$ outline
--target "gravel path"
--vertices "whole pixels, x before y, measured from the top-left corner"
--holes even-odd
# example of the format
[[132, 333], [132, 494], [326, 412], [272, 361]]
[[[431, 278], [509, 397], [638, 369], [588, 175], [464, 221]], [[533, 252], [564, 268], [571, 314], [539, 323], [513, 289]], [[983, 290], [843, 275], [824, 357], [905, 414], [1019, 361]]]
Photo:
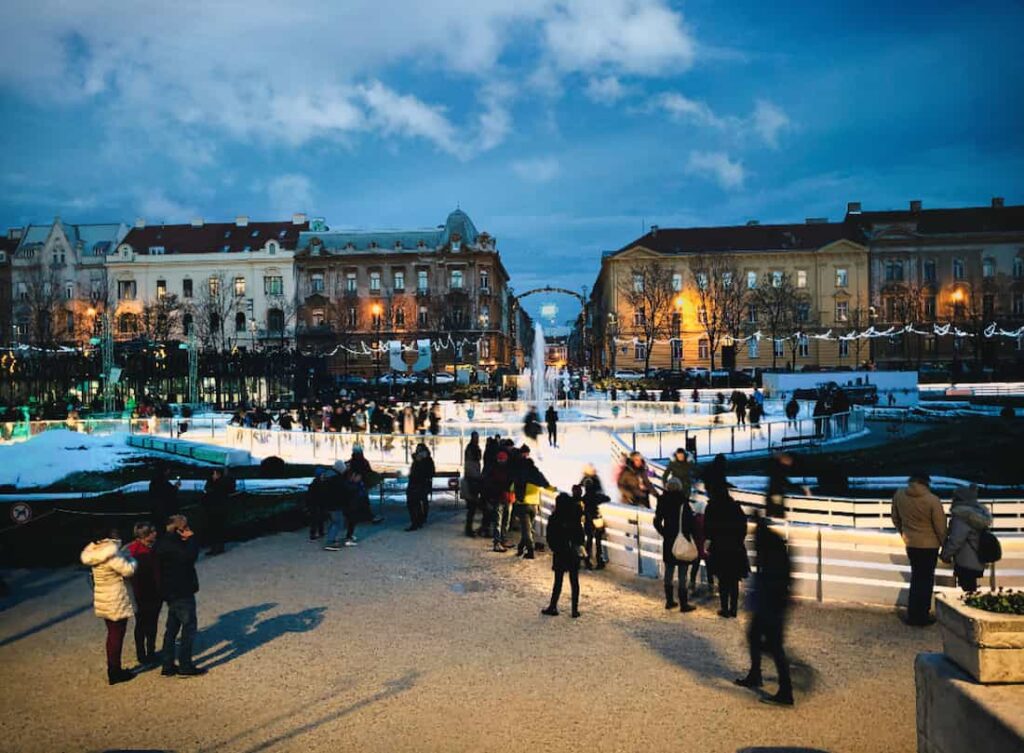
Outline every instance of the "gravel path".
[[[200, 561], [198, 655], [212, 670], [202, 678], [163, 678], [154, 670], [115, 688], [105, 685], [102, 623], [92, 615], [85, 575], [75, 569], [8, 573], [13, 592], [0, 616], [0, 749], [7, 751], [86, 751], [116, 749], [195, 751], [645, 751], [737, 751], [753, 746], [797, 746], [826, 751], [906, 751], [915, 749], [913, 657], [918, 651], [938, 649], [938, 632], [906, 629], [889, 612], [804, 604], [794, 610], [789, 642], [796, 666], [797, 707], [770, 709], [730, 681], [745, 670], [744, 620], [722, 621], [708, 605], [687, 616], [663, 610], [660, 583], [611, 572], [583, 575], [582, 619], [540, 617], [552, 578], [546, 555], [532, 562], [492, 553], [479, 541], [463, 538], [458, 517], [441, 511], [423, 533], [406, 534], [398, 508], [356, 548], [328, 554], [299, 533], [275, 535], [230, 547], [226, 556]], [[773, 690], [774, 671], [769, 660], [765, 666]]]

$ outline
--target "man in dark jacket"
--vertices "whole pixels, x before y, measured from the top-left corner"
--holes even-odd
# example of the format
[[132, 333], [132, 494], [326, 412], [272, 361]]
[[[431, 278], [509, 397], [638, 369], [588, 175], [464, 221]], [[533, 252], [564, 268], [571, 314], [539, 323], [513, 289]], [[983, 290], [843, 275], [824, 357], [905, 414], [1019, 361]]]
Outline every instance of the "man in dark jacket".
[[[469, 444], [465, 447], [463, 469], [463, 497], [467, 504], [467, 514], [464, 532], [469, 537], [486, 534], [484, 526], [487, 518], [486, 505], [481, 495], [482, 477], [482, 452], [480, 446], [478, 432], [472, 431]], [[479, 531], [474, 531], [474, 522], [478, 508], [481, 516], [481, 526]]]
[[162, 536], [167, 519], [178, 512], [178, 502], [177, 497], [180, 486], [180, 481], [170, 482], [170, 470], [167, 466], [161, 465], [149, 485], [149, 499], [152, 513], [152, 517], [156, 524], [158, 531]]
[[229, 476], [226, 468], [217, 468], [212, 471], [211, 477], [205, 485], [205, 494], [203, 502], [207, 517], [209, 556], [217, 555], [224, 552], [225, 525], [228, 504], [236, 488], [234, 479]]
[[779, 688], [775, 695], [761, 697], [762, 702], [788, 706], [794, 705], [789, 664], [784, 649], [784, 626], [790, 598], [791, 570], [790, 560], [784, 539], [772, 530], [765, 518], [759, 518], [756, 525], [755, 540], [758, 567], [753, 579], [753, 614], [748, 630], [748, 642], [751, 660], [751, 668], [745, 677], [735, 681], [737, 685], [750, 688], [758, 688], [762, 686], [761, 663], [762, 650], [767, 651], [773, 658], [779, 678]]
[[436, 471], [435, 465], [429, 450], [425, 444], [420, 443], [415, 450], [409, 472], [407, 492], [407, 507], [410, 518], [410, 524], [405, 531], [415, 531], [420, 529], [425, 525], [429, 511], [429, 500]]
[[793, 456], [785, 452], [779, 452], [772, 459], [770, 463], [768, 485], [765, 499], [766, 503], [766, 515], [773, 518], [785, 518], [785, 503], [787, 492], [800, 491], [806, 494], [810, 491], [805, 487], [794, 484], [789, 479], [789, 474], [793, 471], [794, 460]]
[[[195, 565], [200, 547], [184, 515], [172, 515], [166, 524], [166, 535], [158, 542], [156, 550], [160, 571], [162, 595], [168, 607], [168, 614], [163, 642], [162, 676], [192, 676], [205, 674], [207, 670], [195, 667], [192, 658], [192, 646], [197, 627], [195, 594], [200, 590]], [[175, 645], [180, 630], [181, 639], [176, 666]]]
[[507, 551], [506, 538], [508, 530], [510, 513], [508, 501], [509, 493], [509, 487], [512, 481], [509, 452], [505, 448], [501, 448], [496, 441], [495, 462], [489, 466], [484, 477], [483, 484], [485, 497], [490, 510], [489, 515], [492, 526], [492, 550], [501, 553]]
[[545, 418], [547, 430], [549, 446], [557, 447], [557, 434], [558, 414], [553, 405], [549, 405], [545, 413]]

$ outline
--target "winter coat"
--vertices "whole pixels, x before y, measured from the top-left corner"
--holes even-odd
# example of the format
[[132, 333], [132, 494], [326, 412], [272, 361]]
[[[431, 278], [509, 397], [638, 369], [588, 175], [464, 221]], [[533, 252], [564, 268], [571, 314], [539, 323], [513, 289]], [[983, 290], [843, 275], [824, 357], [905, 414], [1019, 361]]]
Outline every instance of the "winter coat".
[[981, 532], [989, 529], [992, 524], [992, 515], [988, 510], [978, 503], [976, 487], [957, 488], [953, 493], [953, 501], [950, 514], [949, 532], [939, 557], [945, 562], [952, 562], [956, 567], [977, 572], [984, 572], [987, 566], [980, 561], [978, 553]]
[[732, 487], [728, 482], [724, 465], [719, 465], [713, 462], [703, 472], [702, 477], [708, 501], [720, 501], [726, 499], [729, 495], [728, 489]]
[[168, 517], [178, 512], [178, 488], [169, 481], [163, 478], [158, 478], [151, 481], [149, 487], [149, 495], [153, 519], [158, 529], [161, 530]]
[[168, 602], [192, 596], [200, 590], [195, 565], [199, 552], [199, 543], [195, 535], [184, 541], [176, 531], [166, 534], [157, 544], [156, 549], [161, 576], [161, 586], [163, 599]]
[[520, 460], [519, 464], [513, 479], [512, 490], [515, 495], [515, 503], [536, 506], [540, 506], [540, 489], [550, 487], [550, 483], [529, 457]]
[[901, 535], [907, 548], [939, 549], [945, 540], [947, 531], [946, 519], [941, 502], [926, 485], [917, 481], [911, 481], [905, 489], [898, 490], [893, 497], [891, 516], [896, 529]]
[[676, 561], [672, 554], [672, 548], [677, 536], [681, 531], [688, 539], [693, 540], [693, 512], [685, 496], [677, 491], [667, 491], [658, 499], [653, 523], [655, 528], [662, 537], [663, 541], [662, 551], [664, 562], [668, 563]]
[[579, 570], [579, 557], [576, 550], [584, 544], [584, 532], [580, 516], [576, 509], [565, 507], [562, 512], [556, 511], [548, 520], [545, 537], [547, 543], [552, 553], [552, 570], [557, 571], [567, 571], [574, 572]]
[[91, 572], [94, 594], [94, 611], [97, 616], [106, 620], [117, 621], [134, 616], [133, 605], [125, 579], [130, 577], [136, 572], [137, 562], [121, 548], [121, 542], [116, 539], [105, 539], [98, 542], [90, 542], [81, 552], [81, 562], [92, 568]]
[[207, 481], [204, 488], [205, 494], [203, 501], [203, 506], [217, 510], [223, 509], [228, 503], [230, 495], [234, 493], [236, 489], [236, 484], [234, 479], [226, 476], [222, 476], [216, 480], [211, 479]]
[[750, 573], [749, 562], [745, 546], [747, 527], [746, 517], [736, 500], [727, 498], [709, 503], [705, 511], [705, 534], [710, 543], [710, 553], [711, 567], [715, 575], [726, 580], [738, 580], [746, 577]]
[[464, 470], [466, 478], [471, 479], [479, 479], [482, 474], [482, 469], [481, 465], [482, 453], [478, 444], [470, 443], [466, 448], [464, 455]]
[[791, 562], [785, 541], [763, 520], [758, 523], [755, 535], [758, 568], [753, 578], [752, 605], [754, 613], [765, 619], [780, 619], [788, 606], [791, 583]]
[[678, 478], [683, 484], [682, 492], [686, 499], [690, 497], [692, 485], [691, 472], [691, 463], [673, 458], [668, 464], [663, 475], [663, 481], [667, 483], [672, 478]]
[[497, 506], [508, 501], [508, 492], [512, 477], [508, 462], [500, 463], [496, 461], [490, 468], [484, 478], [484, 491], [485, 497], [489, 504]]
[[558, 422], [558, 412], [551, 406], [549, 406], [545, 413], [545, 420], [546, 424], [549, 429], [556, 427]]
[[649, 497], [653, 490], [647, 474], [646, 465], [636, 468], [630, 462], [622, 470], [618, 480], [618, 488], [622, 496], [622, 502], [629, 505], [650, 507]]
[[431, 490], [436, 469], [432, 457], [427, 455], [422, 457], [416, 457], [413, 461], [410, 468], [408, 485], [408, 489], [421, 493], [427, 493]]
[[159, 569], [157, 557], [153, 549], [147, 546], [140, 541], [136, 540], [129, 545], [128, 550], [132, 557], [137, 563], [137, 568], [131, 581], [136, 604], [159, 604], [161, 600]]

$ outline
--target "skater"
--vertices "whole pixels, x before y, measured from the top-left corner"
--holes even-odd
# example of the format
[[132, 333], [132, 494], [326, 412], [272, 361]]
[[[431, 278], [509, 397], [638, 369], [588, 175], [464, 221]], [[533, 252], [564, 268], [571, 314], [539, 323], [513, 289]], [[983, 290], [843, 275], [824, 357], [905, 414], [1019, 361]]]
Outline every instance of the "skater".
[[578, 500], [564, 493], [560, 493], [556, 498], [555, 509], [548, 521], [546, 539], [552, 553], [552, 567], [554, 578], [549, 606], [540, 612], [547, 616], [555, 616], [559, 615], [557, 607], [561, 592], [565, 574], [568, 573], [571, 590], [571, 617], [576, 618], [580, 617], [579, 606], [580, 591], [579, 578], [579, 562], [584, 536]]
[[415, 531], [420, 529], [425, 525], [429, 510], [429, 496], [431, 492], [435, 470], [435, 465], [430, 452], [426, 445], [422, 442], [417, 445], [410, 468], [407, 492], [407, 507], [410, 518], [410, 525], [405, 531]]
[[[684, 613], [694, 611], [695, 607], [688, 603], [686, 581], [687, 569], [691, 562], [676, 559], [673, 553], [673, 545], [679, 533], [693, 542], [693, 513], [687, 498], [683, 492], [683, 485], [679, 478], [673, 477], [667, 482], [666, 491], [658, 500], [653, 525], [663, 540], [664, 588], [666, 600], [665, 609], [673, 609], [677, 607]], [[678, 581], [678, 603], [673, 598], [673, 579], [676, 568], [679, 572]]]
[[[467, 504], [467, 515], [464, 532], [467, 537], [485, 535], [484, 525], [487, 517], [486, 506], [481, 495], [482, 473], [482, 452], [480, 446], [478, 431], [473, 431], [464, 453], [464, 471], [462, 495]], [[481, 526], [479, 530], [474, 531], [474, 522], [477, 510], [479, 510], [481, 519]]]
[[789, 664], [784, 648], [784, 629], [790, 597], [791, 575], [790, 559], [784, 539], [772, 530], [766, 519], [759, 518], [756, 525], [755, 536], [758, 569], [753, 579], [752, 615], [747, 634], [751, 663], [750, 669], [745, 677], [735, 680], [736, 685], [749, 688], [760, 688], [762, 684], [761, 663], [762, 650], [767, 651], [773, 658], [778, 675], [779, 687], [775, 695], [765, 695], [761, 697], [761, 702], [792, 707], [794, 703]]
[[787, 418], [787, 425], [793, 428], [797, 428], [797, 418], [799, 414], [799, 404], [794, 395], [786, 404], [785, 409], [785, 414]]
[[744, 426], [747, 413], [747, 406], [748, 400], [745, 394], [737, 390], [732, 393], [731, 397], [731, 401], [736, 417], [738, 426]]
[[92, 540], [83, 550], [80, 557], [82, 563], [91, 568], [91, 578], [93, 589], [94, 613], [105, 622], [107, 634], [106, 643], [107, 670], [108, 682], [111, 685], [132, 680], [134, 675], [122, 667], [121, 656], [128, 619], [133, 616], [132, 602], [124, 579], [132, 577], [137, 570], [137, 562], [122, 546], [117, 530], [99, 528]]
[[154, 550], [157, 537], [155, 528], [148, 522], [136, 523], [134, 530], [135, 539], [129, 546], [129, 553], [137, 563], [137, 568], [131, 580], [136, 606], [136, 620], [134, 630], [134, 637], [137, 658], [139, 666], [152, 666], [160, 660], [156, 652], [156, 641], [159, 618], [162, 607], [157, 559]]
[[557, 435], [558, 414], [553, 405], [549, 405], [545, 413], [545, 419], [547, 431], [549, 446], [554, 447], [558, 447]]
[[[199, 546], [185, 516], [175, 515], [168, 520], [165, 536], [159, 541], [156, 549], [160, 571], [162, 594], [168, 608], [162, 651], [162, 676], [195, 676], [205, 674], [207, 669], [196, 667], [193, 662], [192, 647], [197, 625], [195, 593], [200, 590], [195, 565], [199, 552]], [[180, 649], [176, 658], [175, 645], [180, 630], [181, 636]]]
[[535, 559], [535, 547], [533, 527], [540, 503], [540, 490], [551, 486], [545, 477], [530, 458], [530, 449], [525, 443], [519, 450], [520, 456], [513, 473], [513, 489], [515, 497], [513, 513], [519, 522], [520, 538], [517, 548], [517, 554], [528, 559]]
[[953, 563], [957, 583], [964, 592], [975, 592], [978, 587], [978, 580], [984, 575], [985, 565], [979, 555], [981, 533], [992, 527], [992, 514], [978, 502], [976, 485], [956, 488], [952, 494], [952, 504], [950, 514], [949, 533], [939, 557], [946, 563]]
[[907, 487], [896, 492], [893, 498], [891, 515], [895, 527], [904, 540], [911, 570], [907, 617], [907, 625], [921, 627], [933, 624], [935, 620], [929, 614], [934, 586], [934, 576], [939, 550], [947, 535], [946, 520], [941, 502], [929, 489], [930, 477], [927, 473], [917, 472], [909, 477]]
[[531, 440], [536, 442], [541, 432], [541, 426], [537, 412], [534, 408], [530, 408], [525, 417], [524, 422], [524, 434]]

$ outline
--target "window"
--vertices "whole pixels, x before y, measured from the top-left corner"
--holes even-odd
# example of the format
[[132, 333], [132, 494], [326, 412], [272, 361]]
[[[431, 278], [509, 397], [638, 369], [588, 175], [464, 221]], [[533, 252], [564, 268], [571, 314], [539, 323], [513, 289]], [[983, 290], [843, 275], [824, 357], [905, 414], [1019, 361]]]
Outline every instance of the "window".
[[489, 283], [489, 271], [484, 269], [479, 271], [479, 280], [481, 291], [489, 291], [490, 288]]
[[1012, 313], [1015, 315], [1024, 315], [1024, 293], [1017, 292], [1013, 294], [1012, 301]]
[[644, 361], [646, 358], [646, 350], [647, 352], [646, 344], [642, 342], [638, 342], [634, 344], [634, 360], [640, 361]]
[[845, 339], [840, 339], [838, 343], [838, 354], [839, 358], [845, 358], [849, 356], [849, 340]]
[[848, 270], [844, 268], [837, 268], [836, 270], [835, 283], [835, 287], [842, 288], [848, 287]]
[[208, 288], [210, 297], [215, 297], [219, 295], [220, 279], [215, 276], [211, 276], [208, 281]]
[[747, 271], [747, 288], [750, 290], [756, 289], [757, 285], [757, 273], [754, 271]]
[[483, 304], [480, 309], [479, 321], [482, 328], [488, 328], [490, 325], [490, 310], [488, 305]]
[[682, 273], [672, 273], [672, 291], [678, 292], [682, 290]]
[[753, 359], [758, 358], [759, 343], [757, 338], [751, 338], [748, 342], [748, 358]]
[[452, 325], [458, 328], [461, 328], [465, 326], [465, 313], [463, 307], [454, 307], [451, 312]]
[[381, 273], [378, 271], [371, 271], [369, 277], [370, 289], [371, 293], [379, 293], [381, 289]]
[[65, 284], [64, 296], [65, 300], [70, 300], [74, 299], [75, 287], [74, 283], [69, 282]]
[[136, 297], [136, 282], [133, 280], [118, 280], [118, 300], [134, 300]]
[[118, 320], [118, 324], [119, 334], [126, 335], [134, 334], [137, 330], [137, 322], [135, 314], [122, 314]]
[[189, 299], [193, 297], [193, 281], [189, 278], [185, 278], [182, 283], [182, 292], [183, 298]]
[[1013, 259], [1013, 279], [1024, 279], [1024, 257], [1018, 256]]
[[926, 259], [923, 263], [923, 278], [926, 283], [935, 283], [937, 278], [936, 265], [935, 259]]
[[[373, 309], [371, 309], [371, 325], [375, 328], [379, 328], [382, 324], [382, 311], [379, 313], [373, 313]], [[373, 305], [379, 308], [377, 303]]]
[[849, 304], [845, 301], [837, 301], [835, 308], [835, 322], [847, 322], [849, 318]]
[[722, 274], [723, 289], [730, 289], [733, 281], [731, 271], [724, 271]]
[[357, 272], [350, 271], [346, 273], [345, 284], [345, 291], [348, 293], [353, 293], [357, 292], [358, 286], [358, 281]]
[[451, 271], [450, 287], [454, 290], [461, 290], [464, 286], [464, 272], [460, 269], [455, 269]]
[[638, 273], [633, 273], [633, 291], [638, 293], [644, 291], [644, 278], [642, 274]]
[[66, 332], [69, 336], [74, 334], [74, 313], [71, 311], [66, 311]]
[[641, 327], [645, 325], [646, 318], [645, 315], [645, 309], [641, 308], [634, 311], [633, 318], [633, 322], [635, 327]]
[[267, 313], [267, 328], [269, 333], [280, 337], [283, 335], [285, 327], [284, 320], [284, 314], [282, 310], [278, 308], [270, 308]]
[[354, 307], [349, 307], [347, 311], [346, 322], [346, 326], [349, 328], [356, 328], [358, 325], [358, 320], [357, 309]]
[[984, 258], [982, 268], [984, 278], [994, 278], [996, 274], [996, 262], [994, 258]]
[[803, 357], [807, 357], [809, 354], [809, 338], [805, 335], [800, 335], [798, 339], [798, 356]]
[[937, 306], [936, 303], [936, 296], [933, 295], [929, 296], [925, 296], [923, 300], [923, 314], [925, 319], [934, 321], [936, 317]]
[[24, 301], [28, 301], [28, 292], [26, 283], [22, 282], [17, 282], [17, 296], [19, 300]]
[[393, 310], [393, 315], [394, 323], [397, 328], [404, 328], [405, 324], [405, 311], [404, 307], [398, 307]]
[[405, 276], [403, 270], [396, 270], [393, 274], [393, 286], [395, 291], [404, 291], [405, 287]]
[[698, 342], [698, 358], [702, 360], [708, 360], [710, 357], [709, 341], [705, 338], [701, 338]]
[[420, 306], [418, 312], [418, 325], [422, 328], [427, 327], [428, 323], [428, 309], [424, 306]]
[[324, 309], [317, 308], [312, 310], [311, 315], [311, 323], [313, 327], [320, 327], [324, 325], [325, 319]]
[[705, 290], [708, 286], [708, 277], [706, 272], [698, 271], [695, 276], [698, 289]]
[[490, 346], [490, 341], [487, 339], [482, 339], [479, 343], [479, 359], [488, 359], [491, 357]]
[[757, 306], [754, 304], [748, 304], [747, 311], [747, 319], [748, 323], [753, 324], [757, 323]]
[[283, 295], [283, 280], [282, 276], [264, 276], [264, 294], [270, 296], [279, 296]]
[[310, 276], [310, 289], [312, 293], [320, 293], [324, 292], [325, 286], [324, 273], [321, 271], [313, 271]]
[[884, 278], [886, 282], [902, 282], [904, 278], [904, 268], [902, 260], [889, 259], [884, 262]]
[[237, 312], [235, 316], [235, 333], [244, 333], [246, 329], [246, 316], [244, 312]]
[[773, 339], [773, 353], [775, 357], [782, 357], [785, 355], [784, 350], [784, 340], [780, 339]]
[[797, 303], [795, 315], [797, 323], [807, 323], [810, 318], [810, 304], [806, 302]]
[[683, 341], [674, 338], [671, 342], [671, 357], [674, 362], [681, 362], [683, 358]]
[[803, 289], [807, 287], [807, 274], [806, 270], [798, 270], [796, 278], [796, 287], [799, 289]]
[[994, 295], [990, 294], [985, 294], [982, 298], [982, 317], [990, 322], [994, 315]]
[[193, 318], [191, 314], [187, 313], [182, 316], [182, 323], [183, 331], [185, 335], [191, 335], [193, 330]]
[[417, 290], [421, 292], [425, 292], [429, 290], [428, 277], [428, 270], [422, 269], [417, 270]]
[[246, 292], [246, 281], [244, 277], [235, 277], [233, 285], [234, 293], [235, 297], [243, 297]]
[[778, 288], [782, 287], [783, 277], [783, 271], [774, 271], [771, 273], [772, 285], [773, 287]]
[[964, 259], [957, 258], [952, 261], [953, 280], [963, 280], [965, 277], [965, 268]]

